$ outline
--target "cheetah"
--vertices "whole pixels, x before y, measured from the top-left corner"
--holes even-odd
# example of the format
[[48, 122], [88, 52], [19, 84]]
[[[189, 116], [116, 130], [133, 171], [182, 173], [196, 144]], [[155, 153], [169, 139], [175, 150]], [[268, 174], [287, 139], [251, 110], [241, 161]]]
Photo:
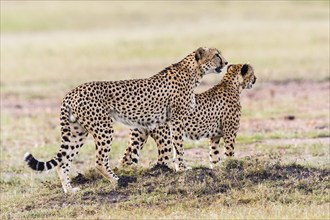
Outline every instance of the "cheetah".
[[[234, 148], [235, 140], [239, 126], [241, 113], [240, 94], [243, 89], [251, 89], [256, 80], [253, 67], [248, 64], [239, 64], [235, 65], [228, 65], [227, 70], [221, 82], [212, 88], [200, 94], [195, 95], [196, 106], [193, 111], [183, 117], [184, 136], [189, 139], [196, 140], [203, 138], [209, 138], [210, 142], [210, 152], [209, 157], [212, 169], [220, 160], [219, 148], [221, 136], [224, 139], [225, 155], [229, 157], [234, 156]], [[157, 164], [162, 165], [169, 166], [171, 155], [180, 153], [178, 152], [172, 152], [171, 144], [172, 142], [170, 131], [167, 124], [164, 124], [155, 129], [151, 130], [143, 129], [139, 128], [131, 129], [129, 144], [121, 161], [121, 166], [126, 166], [137, 165], [139, 157], [139, 152], [143, 147], [146, 142], [149, 135], [155, 140], [158, 148], [158, 159]]]
[[[28, 166], [34, 170], [39, 171], [46, 171], [57, 167], [57, 171], [65, 193], [78, 191], [79, 187], [73, 188], [71, 185], [69, 174], [72, 162], [87, 138], [88, 134], [92, 135], [94, 139], [96, 150], [96, 168], [106, 179], [120, 182], [121, 179], [114, 173], [110, 167], [109, 160], [109, 154], [111, 147], [113, 132], [113, 124], [115, 120], [134, 128], [149, 129], [153, 129], [159, 125], [167, 122], [171, 122], [170, 128], [174, 138], [174, 142], [178, 149], [182, 149], [182, 144], [181, 140], [183, 127], [182, 116], [188, 113], [194, 106], [194, 98], [193, 89], [198, 85], [204, 74], [215, 73], [220, 73], [222, 68], [227, 65], [227, 61], [216, 48], [203, 48], [201, 47], [188, 55], [178, 63], [171, 65], [155, 75], [149, 78], [117, 81], [96, 81], [83, 84], [70, 91], [64, 98], [61, 105], [60, 115], [61, 135], [61, 143], [60, 148], [56, 156], [52, 159], [46, 162], [37, 161], [30, 153], [26, 153], [24, 158]], [[185, 169], [185, 163], [180, 163], [182, 169]], [[178, 150], [179, 155], [183, 150]]]

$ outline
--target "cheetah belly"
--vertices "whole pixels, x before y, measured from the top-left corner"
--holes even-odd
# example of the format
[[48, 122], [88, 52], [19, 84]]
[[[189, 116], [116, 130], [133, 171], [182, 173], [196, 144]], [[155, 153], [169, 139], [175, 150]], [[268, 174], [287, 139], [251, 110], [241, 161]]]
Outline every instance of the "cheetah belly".
[[185, 138], [193, 140], [198, 140], [204, 138], [210, 138], [216, 136], [223, 136], [223, 132], [221, 128], [217, 122], [211, 122], [207, 124], [205, 124], [205, 121], [203, 122], [188, 123], [188, 126], [185, 127], [185, 131], [184, 134]]
[[167, 108], [163, 108], [165, 109], [155, 112], [151, 112], [146, 114], [145, 112], [139, 111], [135, 111], [131, 113], [129, 112], [124, 112], [119, 110], [111, 109], [110, 112], [112, 118], [119, 122], [129, 126], [132, 127], [140, 128], [144, 128], [150, 130], [154, 129], [160, 125], [168, 121], [168, 113]]

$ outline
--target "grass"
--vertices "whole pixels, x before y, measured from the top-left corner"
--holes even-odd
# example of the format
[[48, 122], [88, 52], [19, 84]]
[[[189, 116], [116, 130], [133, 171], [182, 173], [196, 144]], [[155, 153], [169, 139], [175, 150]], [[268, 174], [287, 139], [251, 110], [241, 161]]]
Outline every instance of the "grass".
[[[144, 218], [175, 219], [265, 219], [329, 219], [329, 135], [329, 1], [237, 2], [188, 2], [161, 2], [107, 2], [1, 1], [1, 114], [0, 219], [66, 218], [89, 219], [140, 219]], [[185, 158], [194, 169], [184, 173], [177, 173], [150, 169], [157, 158], [157, 151], [153, 142], [149, 140], [141, 153], [140, 166], [132, 170], [124, 170], [116, 168], [128, 142], [128, 127], [116, 124], [110, 162], [116, 173], [136, 177], [137, 181], [123, 189], [101, 177], [94, 169], [95, 153], [93, 141], [90, 137], [75, 160], [72, 171], [74, 185], [82, 187], [82, 191], [75, 195], [64, 195], [56, 171], [45, 174], [35, 174], [26, 167], [22, 159], [25, 152], [29, 151], [38, 158], [46, 160], [54, 156], [59, 148], [59, 108], [61, 100], [66, 93], [76, 86], [87, 81], [102, 80], [114, 80], [149, 77], [201, 46], [213, 46], [220, 49], [230, 63], [250, 62], [254, 66], [257, 82], [252, 90], [242, 92], [242, 119], [235, 149], [236, 159], [223, 161], [220, 167], [212, 171], [208, 169], [208, 140], [185, 142]], [[219, 75], [207, 75], [196, 92], [204, 91], [220, 81]]]
[[238, 143], [248, 144], [249, 143], [253, 143], [270, 139], [297, 139], [302, 138], [300, 139], [312, 138], [316, 138], [329, 137], [329, 133], [328, 131], [324, 131], [320, 130], [322, 131], [309, 132], [311, 131], [305, 132], [291, 132], [289, 133], [285, 131], [262, 132], [254, 133], [246, 133], [243, 135], [238, 135], [237, 139]]
[[[142, 169], [138, 172], [129, 172], [137, 178], [136, 182], [130, 183], [127, 188], [120, 188], [108, 182], [92, 169], [74, 179], [74, 184], [83, 187], [82, 191], [74, 195], [64, 195], [58, 182], [42, 181], [37, 185], [33, 184], [27, 191], [21, 189], [18, 185], [29, 185], [28, 181], [2, 184], [4, 193], [12, 196], [6, 197], [2, 207], [2, 218], [41, 218], [68, 217], [96, 219], [101, 218], [108, 218], [112, 216], [134, 218], [144, 218], [154, 216], [162, 218], [174, 218], [191, 217], [204, 218], [210, 215], [215, 218], [224, 217], [240, 218], [244, 216], [259, 218], [268, 214], [275, 218], [282, 217], [329, 218], [329, 181], [330, 170], [304, 166], [293, 163], [284, 165], [280, 159], [275, 157], [264, 159], [253, 157], [247, 157], [239, 160], [228, 160], [219, 168], [212, 171], [206, 168], [200, 167], [182, 174], [160, 169]], [[24, 193], [26, 197], [13, 196], [13, 187], [16, 193]], [[16, 207], [8, 205], [15, 201]], [[254, 213], [254, 211], [262, 207], [264, 208]], [[311, 212], [310, 207], [316, 208]], [[240, 212], [234, 211], [239, 208]]]
[[[94, 145], [90, 137], [74, 162], [72, 175], [76, 176], [80, 173], [84, 174], [75, 180], [75, 185], [82, 187], [82, 192], [76, 195], [64, 195], [58, 178], [55, 172], [50, 172], [46, 174], [35, 174], [26, 167], [21, 159], [26, 150], [30, 151], [38, 158], [44, 159], [51, 158], [58, 150], [58, 136], [57, 115], [52, 113], [34, 115], [19, 114], [19, 120], [11, 114], [2, 114], [4, 126], [2, 134], [1, 171], [1, 219], [18, 218], [83, 218], [95, 219], [100, 218], [151, 218], [207, 218], [211, 216], [215, 218], [223, 217], [240, 218], [248, 217], [257, 219], [266, 216], [273, 218], [329, 218], [329, 157], [328, 144], [322, 142], [289, 144], [280, 142], [291, 139], [284, 133], [273, 142], [269, 141], [273, 133], [253, 134], [243, 130], [239, 134], [236, 149], [240, 159], [224, 162], [220, 168], [214, 171], [210, 171], [203, 166], [208, 164], [207, 153], [202, 161], [189, 155], [189, 149], [203, 149], [208, 152], [208, 141], [186, 141], [186, 158], [194, 170], [184, 173], [171, 173], [157, 174], [161, 171], [150, 171], [146, 167], [151, 167], [156, 158], [156, 150], [153, 142], [149, 140], [141, 154], [141, 166], [135, 170], [127, 172], [115, 169], [118, 174], [132, 175], [137, 177], [137, 182], [132, 184], [127, 188], [120, 188], [104, 179], [93, 169], [94, 163]], [[112, 167], [116, 167], [127, 143], [126, 128], [116, 123], [116, 137], [110, 154]], [[306, 136], [302, 135], [293, 137], [299, 139]], [[321, 175], [321, 180], [314, 179]]]

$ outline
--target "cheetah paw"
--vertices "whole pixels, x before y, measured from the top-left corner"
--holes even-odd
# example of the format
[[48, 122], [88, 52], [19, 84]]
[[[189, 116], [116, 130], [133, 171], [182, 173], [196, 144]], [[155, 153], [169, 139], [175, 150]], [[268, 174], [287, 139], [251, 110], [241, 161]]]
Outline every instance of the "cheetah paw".
[[191, 167], [184, 165], [186, 164], [180, 163], [182, 164], [176, 164], [176, 170], [177, 172], [181, 172], [193, 169]]

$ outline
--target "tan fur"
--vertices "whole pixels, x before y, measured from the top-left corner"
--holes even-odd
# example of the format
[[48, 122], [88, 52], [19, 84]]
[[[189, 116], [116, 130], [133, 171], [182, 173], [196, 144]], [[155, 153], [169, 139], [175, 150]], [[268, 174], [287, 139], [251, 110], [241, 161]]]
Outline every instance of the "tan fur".
[[[159, 73], [147, 79], [142, 79], [119, 81], [106, 81], [90, 82], [79, 86], [68, 93], [63, 100], [61, 110], [61, 147], [58, 154], [51, 160], [46, 162], [41, 162], [35, 159], [31, 154], [27, 154], [25, 159], [29, 166], [34, 170], [43, 171], [58, 167], [58, 172], [65, 192], [73, 192], [78, 189], [72, 188], [70, 183], [69, 176], [70, 167], [75, 156], [83, 145], [88, 134], [92, 135], [94, 139], [96, 148], [96, 167], [104, 177], [110, 180], [117, 180], [120, 178], [110, 169], [109, 154], [111, 147], [113, 128], [113, 120], [117, 120], [130, 126], [146, 129], [153, 128], [170, 121], [172, 125], [173, 137], [181, 141], [174, 140], [175, 146], [179, 153], [182, 151], [182, 116], [187, 114], [193, 106], [194, 98], [193, 90], [199, 83], [204, 74], [215, 72], [219, 72], [222, 67], [227, 63], [218, 50], [214, 48], [199, 48], [179, 62], [168, 67]], [[183, 169], [186, 167], [182, 161], [179, 166]]]
[[[210, 142], [210, 158], [211, 166], [217, 164], [220, 160], [219, 148], [220, 138], [224, 138], [225, 148], [225, 155], [230, 156], [234, 156], [234, 148], [236, 135], [239, 128], [240, 116], [241, 116], [240, 93], [242, 89], [251, 88], [256, 79], [252, 65], [246, 65], [238, 64], [228, 66], [228, 71], [224, 76], [220, 83], [209, 90], [195, 96], [196, 105], [193, 111], [188, 114], [183, 116], [183, 125], [185, 136], [190, 139], [196, 140], [202, 138], [209, 138]], [[153, 130], [139, 129], [132, 129], [130, 136], [130, 143], [121, 162], [122, 165], [127, 166], [138, 163], [139, 153], [146, 141], [149, 135], [155, 140], [158, 148], [158, 163], [164, 165], [169, 165], [173, 152], [171, 146], [172, 139], [168, 125], [164, 124]], [[243, 68], [246, 72], [242, 73]]]

